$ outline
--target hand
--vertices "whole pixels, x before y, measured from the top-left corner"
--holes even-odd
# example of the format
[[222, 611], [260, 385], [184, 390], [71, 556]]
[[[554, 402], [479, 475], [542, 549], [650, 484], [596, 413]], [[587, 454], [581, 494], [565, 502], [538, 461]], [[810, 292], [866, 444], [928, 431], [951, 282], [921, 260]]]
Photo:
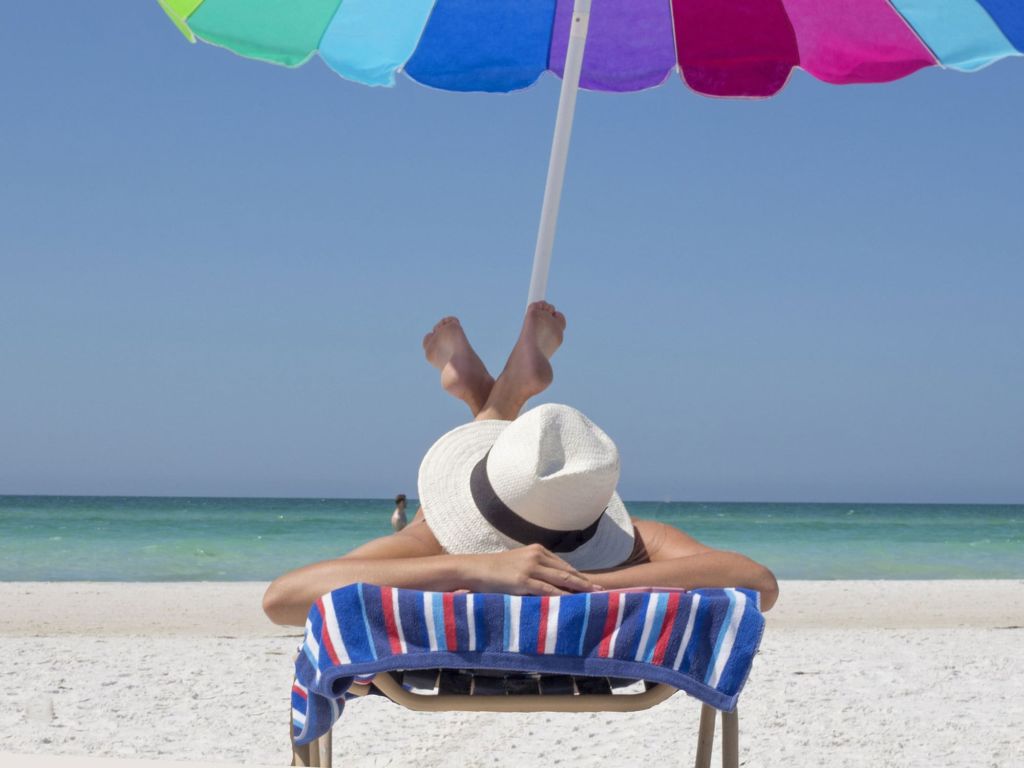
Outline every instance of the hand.
[[499, 553], [467, 556], [470, 567], [469, 583], [473, 591], [502, 593], [522, 595], [562, 595], [574, 592], [593, 592], [603, 589], [568, 563], [539, 544], [532, 544]]

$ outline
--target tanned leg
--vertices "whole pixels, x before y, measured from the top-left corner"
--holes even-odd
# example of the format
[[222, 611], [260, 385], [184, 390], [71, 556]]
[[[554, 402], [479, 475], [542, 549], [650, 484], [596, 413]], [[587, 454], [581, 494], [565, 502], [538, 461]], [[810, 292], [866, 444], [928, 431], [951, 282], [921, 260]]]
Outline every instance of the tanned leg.
[[501, 374], [494, 383], [486, 403], [476, 415], [477, 420], [490, 419], [514, 420], [528, 400], [548, 387], [554, 378], [550, 358], [562, 343], [566, 322], [565, 316], [547, 302], [535, 302], [528, 307], [520, 336]]
[[432, 331], [424, 337], [423, 345], [428, 362], [441, 371], [441, 384], [447, 392], [466, 403], [475, 418], [489, 397], [494, 381], [483, 363], [472, 348], [457, 318], [445, 317], [436, 324]]

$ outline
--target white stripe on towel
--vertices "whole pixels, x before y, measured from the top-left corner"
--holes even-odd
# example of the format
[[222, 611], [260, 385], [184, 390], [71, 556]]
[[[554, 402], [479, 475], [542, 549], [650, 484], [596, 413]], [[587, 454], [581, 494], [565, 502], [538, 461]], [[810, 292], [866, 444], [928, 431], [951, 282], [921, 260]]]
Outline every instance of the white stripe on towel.
[[476, 638], [474, 608], [474, 593], [468, 593], [466, 599], [467, 626], [468, 628], [468, 651], [476, 651]]
[[391, 588], [391, 591], [393, 615], [397, 636], [399, 640], [401, 652], [407, 654], [407, 646], [401, 621], [399, 606], [399, 597], [397, 588]]
[[433, 593], [427, 592], [423, 592], [423, 598], [425, 621], [428, 634], [429, 648], [432, 652], [438, 650], [438, 645], [434, 623], [433, 600]]
[[350, 664], [350, 658], [340, 633], [338, 622], [334, 607], [333, 601], [329, 595], [325, 595], [322, 601], [325, 611], [324, 619], [330, 640], [338, 657], [340, 665]]
[[520, 620], [522, 596], [511, 596], [509, 602], [509, 613], [510, 617], [509, 636], [509, 652], [519, 652], [520, 634]]
[[722, 673], [730, 658], [739, 626], [742, 620], [747, 596], [742, 592], [731, 588], [726, 590], [734, 599], [729, 624], [725, 631], [724, 637], [718, 649], [718, 653], [713, 660], [712, 673], [707, 683], [712, 687], [717, 689]]
[[320, 646], [312, 630], [312, 622], [307, 618], [305, 628], [305, 643], [312, 655], [312, 660], [315, 664], [319, 664]]
[[628, 595], [627, 593], [620, 593], [620, 597], [618, 604], [615, 626], [610, 636], [608, 656], [614, 658], [615, 648], [624, 613], [625, 605]]
[[690, 611], [686, 626], [672, 669], [679, 670], [688, 645], [691, 638], [698, 610], [699, 603], [701, 598], [700, 594], [693, 594], [690, 606]]
[[663, 594], [654, 594], [648, 601], [642, 632], [635, 658], [635, 661], [643, 661], [646, 649], [653, 627], [654, 618]]
[[544, 649], [540, 651], [545, 654], [553, 654], [555, 650], [557, 637], [557, 632], [560, 604], [560, 597], [551, 597], [549, 600]]

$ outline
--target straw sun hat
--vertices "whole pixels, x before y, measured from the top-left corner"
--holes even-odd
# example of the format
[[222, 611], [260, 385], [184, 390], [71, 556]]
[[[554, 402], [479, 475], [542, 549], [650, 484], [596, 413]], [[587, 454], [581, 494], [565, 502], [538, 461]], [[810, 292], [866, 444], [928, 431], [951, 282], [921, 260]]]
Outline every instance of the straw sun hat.
[[613, 441], [581, 412], [566, 405], [546, 404], [533, 409], [513, 421], [483, 420], [463, 425], [444, 435], [429, 449], [420, 466], [418, 481], [419, 497], [427, 523], [445, 551], [451, 554], [474, 554], [498, 552], [538, 542], [578, 569], [599, 569], [617, 566], [630, 556], [634, 542], [633, 527], [625, 506], [615, 491], [619, 475], [619, 456]]

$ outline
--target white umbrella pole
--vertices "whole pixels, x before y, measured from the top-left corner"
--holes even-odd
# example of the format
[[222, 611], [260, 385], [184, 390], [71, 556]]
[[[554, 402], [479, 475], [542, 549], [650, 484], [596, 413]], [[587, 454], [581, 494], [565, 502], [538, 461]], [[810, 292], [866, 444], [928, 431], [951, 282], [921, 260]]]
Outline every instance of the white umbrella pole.
[[572, 23], [562, 83], [536, 246], [528, 298], [528, 304], [545, 298], [549, 270], [572, 127], [590, 14], [591, 0], [575, 0]]

